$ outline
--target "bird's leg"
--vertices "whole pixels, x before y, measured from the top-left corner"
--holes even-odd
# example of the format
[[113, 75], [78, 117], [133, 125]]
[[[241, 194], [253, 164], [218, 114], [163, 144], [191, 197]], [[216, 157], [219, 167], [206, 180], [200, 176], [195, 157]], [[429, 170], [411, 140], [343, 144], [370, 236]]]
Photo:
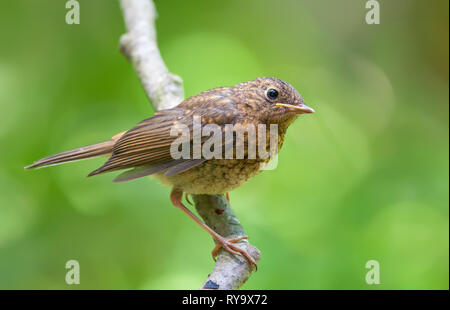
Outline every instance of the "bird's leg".
[[229, 201], [227, 202], [230, 202], [230, 198], [229, 193], [228, 191], [225, 195], [227, 200]]
[[192, 219], [200, 226], [210, 234], [217, 243], [216, 247], [212, 251], [214, 261], [221, 247], [222, 248], [230, 253], [234, 255], [242, 255], [248, 260], [252, 267], [257, 267], [255, 260], [244, 250], [233, 244], [244, 239], [248, 239], [247, 235], [236, 238], [231, 238], [231, 239], [223, 237], [217, 233], [204, 223], [194, 214], [185, 206], [183, 205], [182, 200], [183, 192], [180, 190], [174, 188], [170, 195], [170, 199], [174, 206], [178, 208]]

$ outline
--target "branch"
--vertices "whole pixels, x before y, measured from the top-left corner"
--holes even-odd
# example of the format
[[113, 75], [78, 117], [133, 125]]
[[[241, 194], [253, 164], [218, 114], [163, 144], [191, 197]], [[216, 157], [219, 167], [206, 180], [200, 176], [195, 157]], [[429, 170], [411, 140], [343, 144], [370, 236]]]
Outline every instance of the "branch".
[[170, 73], [165, 65], [158, 48], [156, 39], [155, 20], [157, 14], [152, 1], [146, 0], [121, 0], [121, 5], [127, 30], [127, 33], [121, 36], [120, 41], [120, 46], [121, 50], [127, 57], [131, 61], [148, 97], [156, 110], [160, 110], [173, 108], [184, 100], [184, 96], [182, 84], [182, 79], [178, 76]]
[[[193, 195], [193, 199], [195, 203], [196, 209], [206, 224], [219, 234], [228, 237], [236, 237], [245, 235], [243, 227], [231, 208], [229, 202], [224, 195]], [[233, 255], [221, 249], [217, 258], [216, 264], [212, 272], [208, 276], [202, 287], [204, 289], [236, 289], [242, 286], [251, 275], [253, 269], [245, 258]], [[260, 251], [246, 240], [242, 240], [237, 244], [254, 258], [257, 263], [260, 259]]]
[[[174, 107], [183, 101], [184, 97], [181, 78], [169, 72], [161, 56], [157, 45], [155, 25], [156, 11], [152, 0], [120, 0], [127, 31], [120, 39], [120, 46], [121, 50], [131, 62], [141, 82], [148, 97], [156, 110], [168, 109]], [[231, 209], [228, 200], [222, 195], [193, 195], [196, 210], [208, 226], [224, 237], [235, 237], [244, 235], [243, 227]], [[220, 250], [214, 269], [208, 276], [201, 289], [237, 289], [249, 278], [253, 270], [245, 258], [233, 256], [224, 250]], [[261, 254], [257, 248], [249, 244], [247, 240], [243, 240], [236, 244], [245, 250], [258, 262]]]

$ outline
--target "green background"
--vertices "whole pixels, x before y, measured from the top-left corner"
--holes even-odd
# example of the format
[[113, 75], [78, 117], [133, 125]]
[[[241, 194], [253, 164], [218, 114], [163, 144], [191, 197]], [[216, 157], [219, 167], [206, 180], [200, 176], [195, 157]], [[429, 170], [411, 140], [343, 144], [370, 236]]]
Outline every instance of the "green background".
[[[260, 76], [275, 76], [290, 82], [317, 113], [300, 117], [289, 129], [277, 169], [262, 173], [231, 194], [231, 203], [251, 240], [263, 252], [259, 269], [245, 285], [245, 289], [449, 289], [449, 138], [448, 1], [380, 1], [381, 25], [365, 24], [365, 1], [268, 1], [264, 0], [202, 1], [156, 1], [158, 39], [162, 55], [169, 69], [183, 78], [186, 97], [210, 88], [231, 85]], [[211, 238], [171, 204], [168, 197], [170, 189], [149, 178], [113, 185], [113, 173], [87, 179], [86, 175], [104, 162], [104, 158], [33, 171], [23, 171], [24, 166], [46, 155], [104, 140], [152, 115], [153, 111], [131, 66], [118, 50], [118, 41], [125, 28], [118, 2], [109, 0], [81, 0], [80, 25], [65, 24], [65, 1], [22, 1], [0, 2], [0, 289], [194, 289], [199, 287], [214, 265], [210, 255], [213, 244]], [[81, 285], [69, 287], [65, 282], [65, 262], [71, 259], [79, 260], [81, 268]], [[382, 284], [369, 286], [365, 283], [366, 261], [379, 260]]]

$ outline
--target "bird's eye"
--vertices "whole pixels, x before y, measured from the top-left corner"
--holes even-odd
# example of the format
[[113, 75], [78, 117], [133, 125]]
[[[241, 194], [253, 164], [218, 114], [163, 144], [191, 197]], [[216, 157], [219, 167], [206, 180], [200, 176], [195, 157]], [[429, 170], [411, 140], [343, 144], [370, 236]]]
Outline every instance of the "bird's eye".
[[278, 96], [278, 91], [274, 89], [269, 89], [267, 92], [267, 97], [271, 100], [273, 100], [277, 98]]

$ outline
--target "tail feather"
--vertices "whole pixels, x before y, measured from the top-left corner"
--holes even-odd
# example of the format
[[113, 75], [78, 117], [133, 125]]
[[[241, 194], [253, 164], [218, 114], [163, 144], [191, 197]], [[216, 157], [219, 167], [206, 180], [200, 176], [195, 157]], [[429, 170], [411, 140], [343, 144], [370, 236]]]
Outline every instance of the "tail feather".
[[39, 160], [28, 166], [24, 169], [40, 168], [76, 161], [90, 158], [111, 153], [114, 145], [117, 140], [115, 136], [111, 140], [79, 148], [52, 155]]

